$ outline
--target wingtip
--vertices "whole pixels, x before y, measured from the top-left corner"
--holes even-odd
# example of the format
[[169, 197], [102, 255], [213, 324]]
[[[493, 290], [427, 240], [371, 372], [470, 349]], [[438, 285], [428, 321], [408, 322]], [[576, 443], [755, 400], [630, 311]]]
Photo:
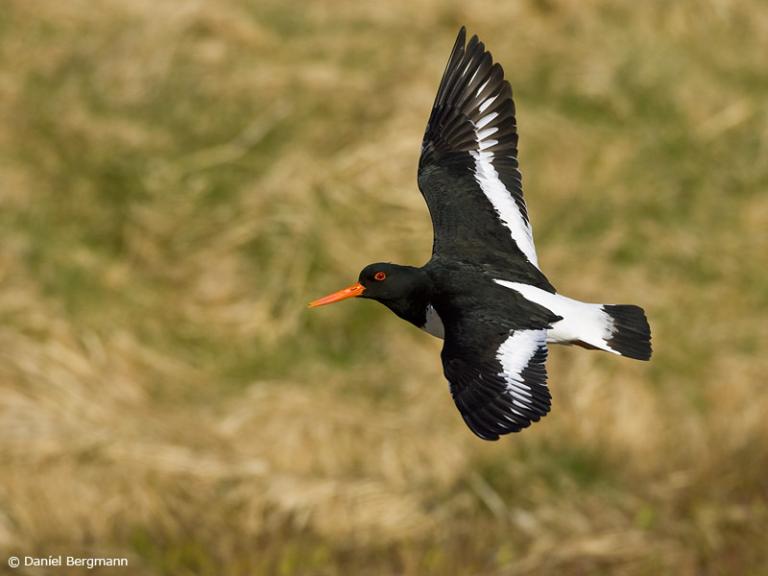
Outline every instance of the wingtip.
[[469, 42], [466, 41], [467, 29], [465, 25], [462, 25], [459, 30], [457, 35], [456, 44], [459, 44], [463, 46], [468, 45], [472, 45], [480, 43], [480, 40], [477, 34], [473, 34], [469, 40]]
[[466, 26], [462, 25], [457, 35], [456, 41], [455, 42], [455, 46], [464, 46], [466, 42]]

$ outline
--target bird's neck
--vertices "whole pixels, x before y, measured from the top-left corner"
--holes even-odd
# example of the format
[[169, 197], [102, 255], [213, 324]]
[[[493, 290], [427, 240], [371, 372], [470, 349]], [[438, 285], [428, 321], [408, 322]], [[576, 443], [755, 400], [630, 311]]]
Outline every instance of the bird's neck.
[[432, 291], [432, 286], [429, 276], [420, 269], [414, 269], [419, 273], [414, 278], [411, 289], [407, 294], [402, 297], [395, 299], [380, 301], [399, 317], [415, 325], [420, 328], [424, 326], [426, 320], [427, 308], [431, 301]]

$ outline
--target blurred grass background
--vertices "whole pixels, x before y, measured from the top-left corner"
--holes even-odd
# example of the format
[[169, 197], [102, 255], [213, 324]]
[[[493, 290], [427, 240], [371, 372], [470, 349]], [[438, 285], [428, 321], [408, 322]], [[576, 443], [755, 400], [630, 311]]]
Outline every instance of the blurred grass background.
[[[768, 273], [768, 73], [768, 11], [761, 0], [692, 0], [627, 3], [598, 0], [324, 2], [119, 0], [3, 0], [0, 17], [0, 552], [21, 554], [128, 555], [132, 575], [352, 574], [410, 575], [521, 574], [768, 574]], [[305, 302], [351, 282], [365, 263], [382, 260], [421, 265], [429, 256], [432, 229], [415, 181], [420, 139], [445, 62], [460, 24], [479, 34], [503, 65], [516, 93], [525, 188], [542, 266], [559, 290], [584, 300], [638, 303], [647, 309], [654, 331], [654, 360], [648, 365], [565, 347], [552, 350], [549, 366], [555, 409], [542, 423], [498, 443], [484, 444], [464, 427], [442, 377], [438, 342], [367, 301], [307, 312]]]

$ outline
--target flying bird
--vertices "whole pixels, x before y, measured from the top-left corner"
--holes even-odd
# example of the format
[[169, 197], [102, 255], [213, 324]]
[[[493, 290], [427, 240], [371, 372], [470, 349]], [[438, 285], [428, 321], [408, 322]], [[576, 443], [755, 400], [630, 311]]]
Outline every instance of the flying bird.
[[497, 440], [501, 435], [522, 430], [546, 415], [552, 406], [546, 371], [548, 343], [571, 344], [645, 361], [651, 357], [650, 329], [643, 309], [637, 306], [586, 303], [560, 295], [539, 268], [529, 216], [524, 200], [518, 161], [518, 137], [512, 92], [501, 68], [475, 34], [467, 44], [465, 27], [460, 28], [435, 99], [422, 143], [417, 183], [429, 209], [434, 231], [432, 258], [421, 268], [389, 263], [370, 264], [361, 271], [357, 283], [310, 303], [311, 308], [355, 297], [377, 300], [403, 319], [445, 341], [440, 355], [453, 399], [468, 427], [483, 440]]

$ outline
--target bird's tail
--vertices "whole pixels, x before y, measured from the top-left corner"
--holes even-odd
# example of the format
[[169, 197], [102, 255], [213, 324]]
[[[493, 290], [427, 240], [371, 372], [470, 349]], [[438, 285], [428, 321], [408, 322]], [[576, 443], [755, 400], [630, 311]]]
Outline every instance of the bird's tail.
[[594, 306], [597, 314], [591, 315], [595, 322], [601, 324], [600, 330], [586, 330], [580, 333], [578, 338], [574, 339], [573, 343], [589, 348], [596, 348], [638, 360], [649, 360], [652, 353], [650, 328], [643, 309], [634, 305], [590, 305], [585, 306]]
[[603, 305], [603, 309], [612, 320], [612, 337], [607, 341], [610, 347], [624, 356], [640, 360], [649, 360], [652, 353], [650, 327], [643, 309], [635, 305]]
[[498, 284], [515, 290], [528, 300], [546, 308], [560, 318], [547, 330], [547, 342], [579, 345], [586, 348], [602, 350], [627, 357], [642, 360], [649, 360], [651, 356], [651, 331], [643, 309], [634, 305], [615, 305], [587, 303], [543, 290], [526, 284], [501, 280], [495, 280]]

